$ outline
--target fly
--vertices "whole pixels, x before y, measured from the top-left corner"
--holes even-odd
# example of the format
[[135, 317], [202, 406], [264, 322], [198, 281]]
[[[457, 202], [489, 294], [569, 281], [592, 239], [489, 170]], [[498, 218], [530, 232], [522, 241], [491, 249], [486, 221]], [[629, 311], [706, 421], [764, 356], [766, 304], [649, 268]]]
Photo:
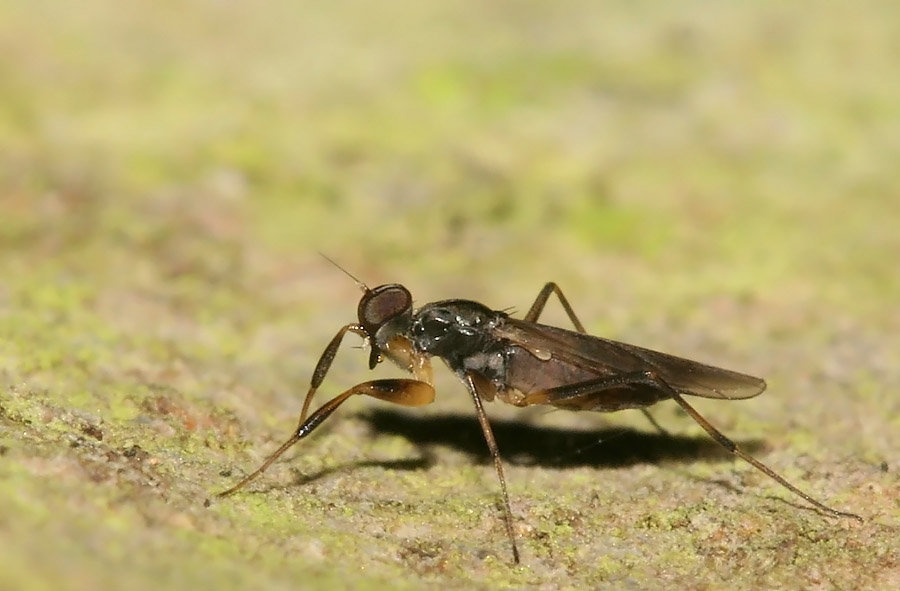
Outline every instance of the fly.
[[[474, 301], [456, 299], [433, 302], [414, 310], [411, 293], [401, 284], [386, 284], [371, 289], [353, 277], [364, 293], [358, 305], [358, 322], [344, 325], [327, 345], [315, 367], [295, 432], [256, 470], [218, 497], [231, 495], [255, 479], [292, 446], [309, 435], [345, 401], [355, 395], [365, 395], [404, 406], [417, 407], [431, 403], [435, 398], [430, 357], [439, 357], [464, 384], [472, 401], [499, 479], [505, 526], [515, 564], [520, 562], [503, 465], [483, 403], [496, 399], [520, 407], [547, 405], [563, 409], [609, 412], [639, 408], [649, 417], [646, 407], [671, 398], [718, 443], [824, 513], [863, 521], [858, 515], [832, 509], [804, 492], [745, 451], [706, 420], [683, 397], [687, 395], [726, 400], [740, 400], [755, 397], [767, 388], [763, 379], [620, 342], [588, 335], [559, 287], [552, 282], [546, 284], [523, 319], [516, 319]], [[311, 400], [322, 383], [347, 332], [357, 334], [370, 345], [369, 369], [388, 359], [413, 375], [411, 379], [379, 379], [355, 385], [309, 414]], [[538, 320], [551, 294], [555, 294], [577, 331], [538, 324]]]

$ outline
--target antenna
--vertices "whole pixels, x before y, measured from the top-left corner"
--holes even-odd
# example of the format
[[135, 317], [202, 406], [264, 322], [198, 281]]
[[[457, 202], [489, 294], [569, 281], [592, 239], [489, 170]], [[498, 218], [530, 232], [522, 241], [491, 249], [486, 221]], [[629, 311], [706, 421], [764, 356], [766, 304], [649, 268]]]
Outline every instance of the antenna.
[[367, 292], [370, 291], [366, 284], [360, 280], [352, 274], [329, 257], [320, 251], [318, 254], [345, 274], [352, 279], [363, 292]]

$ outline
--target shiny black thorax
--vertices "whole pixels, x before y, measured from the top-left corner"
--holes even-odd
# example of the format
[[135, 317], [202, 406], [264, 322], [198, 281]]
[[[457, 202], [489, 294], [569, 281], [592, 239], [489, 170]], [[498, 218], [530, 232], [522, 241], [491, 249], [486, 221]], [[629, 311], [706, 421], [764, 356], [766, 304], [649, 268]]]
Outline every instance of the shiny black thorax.
[[418, 352], [442, 358], [449, 362], [453, 360], [458, 361], [500, 342], [493, 334], [493, 330], [505, 319], [506, 315], [501, 312], [494, 311], [477, 302], [466, 300], [446, 300], [427, 304], [414, 313], [406, 335]]
[[495, 330], [508, 318], [505, 313], [492, 310], [477, 302], [466, 300], [445, 300], [427, 304], [413, 313], [410, 324], [404, 335], [408, 338], [416, 352], [441, 358], [457, 375], [471, 370], [493, 381], [503, 382], [506, 376], [506, 359], [510, 343], [495, 335]]

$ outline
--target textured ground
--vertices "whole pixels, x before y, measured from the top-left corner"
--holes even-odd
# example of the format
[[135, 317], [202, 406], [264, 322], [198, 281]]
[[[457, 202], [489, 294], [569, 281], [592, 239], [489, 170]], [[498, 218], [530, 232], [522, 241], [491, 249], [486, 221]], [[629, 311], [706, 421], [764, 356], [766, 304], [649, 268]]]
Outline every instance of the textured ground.
[[[900, 89], [896, 81], [900, 12], [895, 2], [708, 3], [560, 2], [423, 3], [269, 2], [56, 3], [12, 0], [0, 9], [0, 589], [507, 589], [900, 589], [900, 272]], [[488, 407], [504, 455], [524, 564], [513, 567], [499, 511], [497, 484], [465, 391], [439, 368], [437, 403], [410, 412], [355, 399], [244, 494], [206, 502], [249, 470], [290, 433], [317, 356], [340, 325], [354, 320], [359, 292], [350, 280], [315, 254], [325, 251], [369, 284], [403, 281], [420, 303], [453, 296], [478, 299], [493, 307], [526, 310], [545, 280], [559, 281], [590, 331], [767, 377], [770, 389], [758, 399], [737, 403], [698, 400], [700, 412], [788, 479], [830, 505], [864, 515], [865, 523], [823, 517], [747, 465], [733, 462], [670, 402], [653, 411], [672, 437], [659, 436], [636, 411], [607, 415]], [[350, 337], [322, 390], [321, 399], [372, 375]], [[564, 325], [565, 317], [551, 301], [546, 320]]]

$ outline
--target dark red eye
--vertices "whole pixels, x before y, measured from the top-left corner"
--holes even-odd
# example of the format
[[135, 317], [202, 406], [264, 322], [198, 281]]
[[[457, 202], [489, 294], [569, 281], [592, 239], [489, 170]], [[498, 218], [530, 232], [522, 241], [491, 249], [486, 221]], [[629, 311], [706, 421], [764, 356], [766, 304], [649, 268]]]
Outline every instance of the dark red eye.
[[358, 309], [358, 316], [361, 324], [373, 335], [383, 325], [394, 318], [410, 311], [412, 306], [412, 298], [408, 290], [399, 284], [390, 284], [377, 287], [367, 292], [361, 300]]

